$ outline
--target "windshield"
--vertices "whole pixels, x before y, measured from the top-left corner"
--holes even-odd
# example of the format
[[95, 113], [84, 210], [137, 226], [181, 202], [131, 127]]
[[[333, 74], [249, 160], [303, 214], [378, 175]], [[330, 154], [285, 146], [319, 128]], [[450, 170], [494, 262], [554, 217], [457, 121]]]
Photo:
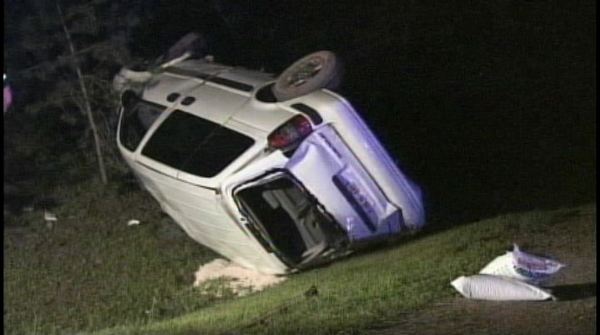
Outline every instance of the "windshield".
[[137, 147], [150, 127], [165, 109], [166, 107], [134, 98], [135, 100], [131, 103], [124, 104], [123, 109], [121, 123], [119, 140], [124, 147], [131, 151], [135, 151]]
[[282, 173], [279, 177], [264, 183], [245, 188], [237, 193], [236, 198], [244, 211], [260, 233], [272, 246], [281, 258], [287, 263], [293, 266], [305, 266], [319, 260], [319, 256], [328, 255], [345, 249], [347, 242], [346, 235], [336, 222], [320, 208], [316, 200], [309, 195], [290, 175]]

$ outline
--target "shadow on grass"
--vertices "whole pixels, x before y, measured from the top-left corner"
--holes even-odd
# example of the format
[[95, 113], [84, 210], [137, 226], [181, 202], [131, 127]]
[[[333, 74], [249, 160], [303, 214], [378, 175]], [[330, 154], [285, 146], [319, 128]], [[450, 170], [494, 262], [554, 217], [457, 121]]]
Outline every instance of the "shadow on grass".
[[577, 284], [563, 285], [555, 286], [550, 288], [552, 292], [559, 301], [570, 301], [584, 299], [594, 297], [596, 296], [596, 282], [591, 282], [589, 283], [581, 283]]

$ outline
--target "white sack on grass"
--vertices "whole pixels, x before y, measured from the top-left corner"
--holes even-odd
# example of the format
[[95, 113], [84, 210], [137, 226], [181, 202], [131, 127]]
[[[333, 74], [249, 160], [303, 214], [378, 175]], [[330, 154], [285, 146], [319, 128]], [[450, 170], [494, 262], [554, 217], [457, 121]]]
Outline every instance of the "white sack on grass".
[[503, 301], [526, 300], [539, 300], [556, 299], [550, 293], [537, 287], [515, 279], [506, 277], [479, 274], [467, 277], [461, 276], [450, 283], [463, 296], [470, 299]]
[[531, 279], [534, 282], [541, 282], [547, 280], [566, 265], [555, 260], [530, 254], [520, 250], [518, 246], [514, 244], [513, 256], [515, 265], [515, 270], [520, 274]]
[[510, 251], [502, 255], [497, 257], [485, 266], [479, 273], [482, 274], [495, 275], [508, 277], [515, 278], [520, 280], [524, 280], [528, 279], [522, 276], [521, 276], [515, 271], [513, 263], [513, 255]]
[[509, 277], [528, 282], [528, 283], [537, 284], [547, 281], [566, 265], [551, 259], [537, 256], [521, 251], [515, 243], [514, 250], [496, 258], [481, 270], [479, 274], [495, 275]]

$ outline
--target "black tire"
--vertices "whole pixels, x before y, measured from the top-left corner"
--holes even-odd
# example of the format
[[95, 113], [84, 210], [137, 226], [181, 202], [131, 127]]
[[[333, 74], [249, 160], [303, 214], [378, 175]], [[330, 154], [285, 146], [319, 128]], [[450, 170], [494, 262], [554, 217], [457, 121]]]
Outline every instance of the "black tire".
[[333, 89], [337, 88], [341, 81], [342, 69], [341, 63], [335, 54], [330, 51], [318, 51], [308, 55], [295, 62], [280, 74], [272, 89], [274, 94], [278, 101], [286, 101], [309, 93], [322, 88]]
[[190, 32], [185, 35], [177, 41], [174, 45], [170, 47], [165, 56], [163, 62], [167, 62], [181, 56], [186, 52], [191, 52], [192, 54], [191, 58], [198, 58], [206, 56], [207, 44], [205, 38], [201, 35], [194, 32]]
[[190, 58], [201, 58], [207, 55], [207, 42], [203, 35], [194, 32], [190, 32], [183, 36], [166, 51], [166, 52], [155, 59], [150, 67], [154, 68], [182, 56], [186, 52], [190, 52], [191, 54]]

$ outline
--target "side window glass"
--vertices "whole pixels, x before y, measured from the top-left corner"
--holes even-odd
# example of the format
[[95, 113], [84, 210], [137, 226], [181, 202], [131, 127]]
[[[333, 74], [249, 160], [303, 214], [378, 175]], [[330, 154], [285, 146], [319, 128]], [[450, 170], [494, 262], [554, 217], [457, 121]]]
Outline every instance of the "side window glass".
[[137, 98], [134, 100], [130, 100], [123, 104], [123, 113], [121, 122], [120, 139], [121, 144], [130, 151], [135, 151], [137, 147], [148, 130], [165, 109], [165, 107], [163, 106], [147, 102]]
[[215, 176], [253, 145], [255, 140], [245, 135], [189, 113], [175, 110], [159, 126], [142, 150], [142, 155], [179, 170], [198, 176], [208, 178]]

